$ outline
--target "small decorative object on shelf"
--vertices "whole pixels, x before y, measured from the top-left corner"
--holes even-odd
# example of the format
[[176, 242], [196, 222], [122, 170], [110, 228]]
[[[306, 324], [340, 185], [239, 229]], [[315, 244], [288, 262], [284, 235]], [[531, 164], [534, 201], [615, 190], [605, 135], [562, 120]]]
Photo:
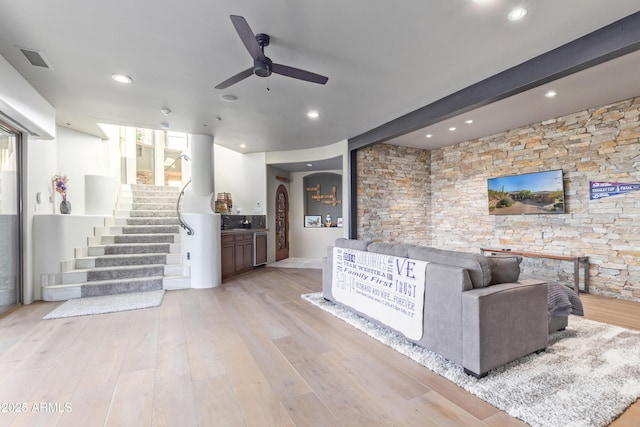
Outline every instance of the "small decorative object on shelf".
[[215, 202], [215, 212], [218, 213], [231, 214], [233, 205], [232, 200], [231, 193], [217, 193], [217, 199]]
[[60, 213], [63, 214], [70, 214], [71, 212], [71, 204], [69, 201], [65, 200], [63, 200], [60, 204]]
[[332, 223], [332, 217], [330, 213], [327, 213], [325, 219], [325, 226], [327, 227], [331, 227]]
[[68, 179], [66, 175], [55, 175], [53, 179], [53, 183], [55, 191], [59, 193], [62, 197], [62, 201], [60, 204], [60, 214], [71, 214], [71, 205], [69, 201], [67, 201], [67, 183]]

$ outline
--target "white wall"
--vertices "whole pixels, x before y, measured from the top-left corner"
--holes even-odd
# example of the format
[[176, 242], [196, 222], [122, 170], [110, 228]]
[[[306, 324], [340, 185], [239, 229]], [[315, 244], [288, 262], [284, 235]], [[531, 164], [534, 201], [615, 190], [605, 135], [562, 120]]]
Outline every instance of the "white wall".
[[260, 214], [265, 214], [266, 198], [267, 187], [266, 180], [266, 174], [265, 153], [242, 154], [217, 145], [214, 148], [215, 178], [215, 195], [222, 192], [231, 193], [233, 204], [233, 215], [240, 207], [242, 215], [253, 215], [255, 209], [259, 203], [262, 210]]
[[[56, 139], [57, 151], [57, 166], [55, 174], [66, 175], [69, 180], [67, 186], [67, 199], [72, 203], [72, 215], [85, 215], [85, 175], [99, 175], [119, 180], [119, 162], [113, 152], [119, 151], [118, 140], [107, 140], [58, 126]], [[57, 208], [61, 200], [61, 196], [55, 193], [54, 204]], [[111, 193], [103, 195], [115, 202], [115, 194]], [[52, 180], [53, 175], [48, 179]]]
[[[313, 258], [320, 258], [325, 256], [327, 246], [332, 246], [336, 238], [345, 237], [346, 232], [346, 228], [331, 227], [313, 228], [304, 228], [304, 196], [306, 191], [304, 187], [304, 176], [314, 174], [320, 171], [314, 171], [312, 172], [299, 172], [291, 174], [290, 193], [290, 211], [289, 215], [290, 231], [290, 257]], [[324, 172], [330, 172], [342, 175], [342, 170], [337, 170], [333, 171], [321, 171]], [[343, 199], [343, 219], [345, 209]]]

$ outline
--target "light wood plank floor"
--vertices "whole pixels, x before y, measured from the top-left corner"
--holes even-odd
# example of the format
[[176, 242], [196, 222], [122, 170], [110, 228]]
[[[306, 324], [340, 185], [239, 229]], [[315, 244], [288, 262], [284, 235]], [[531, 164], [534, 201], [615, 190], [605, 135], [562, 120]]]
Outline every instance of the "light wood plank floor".
[[[224, 283], [219, 289], [168, 291], [161, 308], [55, 320], [40, 320], [60, 303], [37, 303], [19, 308], [0, 319], [0, 409], [0, 426], [11, 426], [375, 426], [521, 426], [525, 425], [326, 313], [301, 300], [300, 294], [321, 290], [321, 270], [262, 268]], [[640, 330], [640, 304], [583, 295], [587, 317]], [[640, 403], [634, 405], [613, 424], [618, 427], [640, 425]]]

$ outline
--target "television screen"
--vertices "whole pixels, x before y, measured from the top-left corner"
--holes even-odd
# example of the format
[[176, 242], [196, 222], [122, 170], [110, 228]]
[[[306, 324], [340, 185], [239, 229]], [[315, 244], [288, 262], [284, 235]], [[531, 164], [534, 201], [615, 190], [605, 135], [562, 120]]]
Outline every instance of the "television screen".
[[493, 178], [488, 179], [488, 193], [489, 213], [493, 215], [549, 214], [561, 214], [565, 212], [564, 205], [564, 191], [562, 169], [549, 171]]

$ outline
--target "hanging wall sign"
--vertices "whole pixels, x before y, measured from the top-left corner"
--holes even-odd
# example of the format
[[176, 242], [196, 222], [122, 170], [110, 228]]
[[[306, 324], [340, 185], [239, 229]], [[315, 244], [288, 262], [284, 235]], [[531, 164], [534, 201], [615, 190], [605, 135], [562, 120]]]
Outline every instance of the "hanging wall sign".
[[336, 207], [337, 204], [341, 204], [341, 200], [337, 199], [337, 190], [336, 185], [332, 187], [332, 194], [321, 194], [321, 188], [320, 184], [315, 185], [317, 186], [305, 188], [307, 192], [312, 192], [316, 193], [311, 196], [312, 200], [320, 201], [323, 204], [329, 204]]
[[634, 183], [608, 182], [590, 182], [590, 199], [593, 200], [623, 194], [640, 190], [640, 184]]

